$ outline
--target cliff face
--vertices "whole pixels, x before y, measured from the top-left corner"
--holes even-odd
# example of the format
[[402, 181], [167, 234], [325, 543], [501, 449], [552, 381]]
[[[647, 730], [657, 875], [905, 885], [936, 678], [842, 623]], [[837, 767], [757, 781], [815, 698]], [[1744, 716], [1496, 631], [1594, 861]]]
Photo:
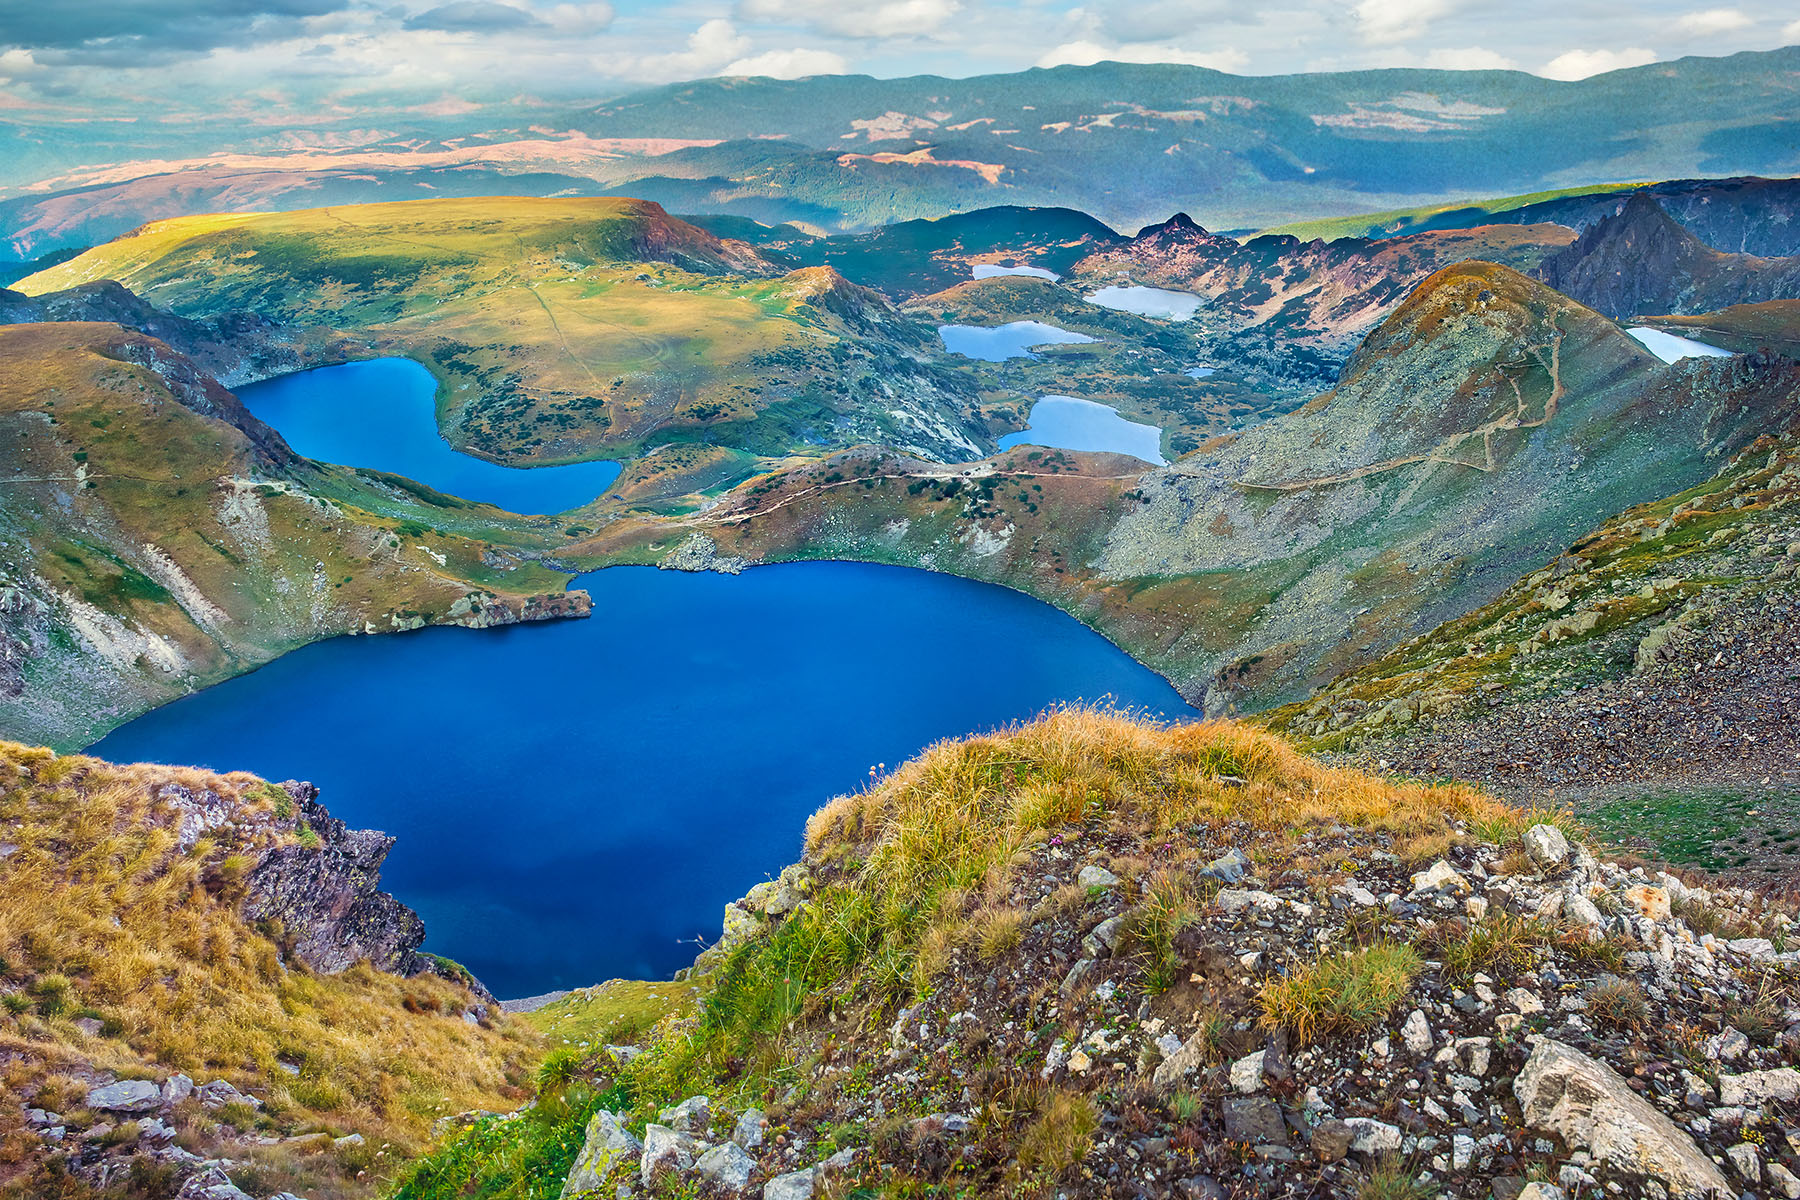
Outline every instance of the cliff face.
[[1627, 321], [1644, 314], [1695, 314], [1732, 306], [1800, 296], [1800, 258], [1767, 258], [1716, 251], [1671, 218], [1651, 195], [1637, 194], [1628, 199], [1617, 213], [1590, 226], [1574, 244], [1544, 260], [1538, 274], [1550, 286], [1618, 320]]

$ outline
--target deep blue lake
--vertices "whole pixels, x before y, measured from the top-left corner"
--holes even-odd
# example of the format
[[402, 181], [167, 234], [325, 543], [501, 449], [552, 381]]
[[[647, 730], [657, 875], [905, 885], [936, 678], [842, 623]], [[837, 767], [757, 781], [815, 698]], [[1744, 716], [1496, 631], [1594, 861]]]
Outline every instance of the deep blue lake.
[[858, 788], [878, 762], [892, 768], [930, 743], [1028, 717], [1057, 702], [1103, 699], [1180, 719], [1197, 717], [1164, 680], [1067, 615], [1012, 590], [907, 568], [831, 562], [758, 567], [738, 577], [621, 566], [578, 579], [595, 600], [591, 619], [482, 631], [441, 628], [312, 644], [256, 671], [148, 713], [97, 743], [91, 752], [116, 761], [168, 761], [314, 781], [335, 816], [397, 836], [383, 884], [426, 919], [430, 949], [462, 961], [504, 998], [619, 977], [662, 978], [693, 959], [695, 939], [719, 936], [722, 906], [799, 856], [804, 818], [833, 796]]
[[593, 501], [619, 476], [621, 465], [615, 462], [590, 462], [524, 469], [499, 465], [456, 451], [438, 432], [435, 413], [436, 380], [422, 365], [407, 359], [385, 358], [309, 370], [242, 387], [236, 393], [251, 412], [281, 432], [295, 452], [316, 460], [397, 473], [446, 493], [523, 514], [558, 513]]
[[1044, 396], [1034, 403], [1029, 413], [1027, 430], [1006, 434], [997, 441], [1000, 449], [1008, 449], [1018, 445], [1034, 445], [1054, 448], [1089, 451], [1108, 451], [1132, 455], [1149, 463], [1163, 465], [1165, 461], [1160, 451], [1161, 430], [1157, 426], [1129, 421], [1109, 405], [1069, 396]]

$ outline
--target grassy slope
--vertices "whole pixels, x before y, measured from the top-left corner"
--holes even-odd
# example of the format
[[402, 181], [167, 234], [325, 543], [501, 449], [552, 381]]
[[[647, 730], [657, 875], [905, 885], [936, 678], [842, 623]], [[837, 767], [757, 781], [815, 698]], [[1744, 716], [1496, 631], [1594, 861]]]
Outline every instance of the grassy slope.
[[1343, 750], [1437, 716], [1469, 715], [1497, 704], [1530, 703], [1578, 684], [1629, 674], [1648, 635], [1682, 616], [1690, 601], [1703, 597], [1710, 605], [1790, 588], [1786, 575], [1769, 575], [1770, 557], [1786, 550], [1788, 522], [1784, 514], [1800, 471], [1800, 444], [1791, 433], [1786, 438], [1764, 437], [1748, 446], [1714, 477], [1670, 496], [1631, 508], [1573, 541], [1568, 552], [1520, 579], [1491, 602], [1397, 646], [1376, 661], [1344, 674], [1310, 699], [1271, 710], [1259, 719], [1313, 750]]
[[[211, 790], [249, 813], [277, 814], [287, 795], [251, 776], [172, 767], [123, 766], [0, 742], [0, 823], [10, 846], [0, 884], [0, 1039], [6, 1091], [27, 1103], [79, 1119], [90, 1070], [153, 1080], [180, 1071], [201, 1082], [221, 1077], [266, 1101], [261, 1114], [181, 1105], [174, 1120], [182, 1146], [236, 1159], [239, 1181], [264, 1190], [292, 1190], [319, 1199], [366, 1196], [378, 1190], [396, 1160], [428, 1142], [436, 1118], [473, 1107], [498, 1108], [515, 1103], [539, 1042], [519, 1024], [473, 1025], [459, 1015], [473, 1002], [467, 989], [429, 975], [405, 980], [360, 965], [337, 975], [318, 975], [284, 961], [269, 931], [250, 927], [235, 911], [247, 853], [260, 849], [226, 827], [181, 851], [162, 817], [152, 818], [154, 790], [168, 784]], [[19, 1196], [78, 1196], [41, 1171], [35, 1136], [20, 1130], [17, 1103], [0, 1110], [0, 1191]], [[235, 1140], [245, 1134], [290, 1136], [363, 1134], [362, 1145], [302, 1144], [256, 1148]], [[85, 1017], [100, 1023], [97, 1035], [76, 1026]]]
[[1452, 229], [1492, 223], [1494, 219], [1570, 198], [1601, 197], [1615, 193], [1635, 190], [1648, 185], [1630, 182], [1572, 187], [1490, 199], [1460, 201], [1377, 212], [1299, 221], [1271, 227], [1263, 233], [1296, 236], [1304, 240], [1372, 237], [1383, 238], [1431, 229]]
[[[161, 222], [21, 282], [21, 291], [42, 292], [101, 277], [114, 278], [181, 314], [247, 309], [297, 323], [365, 331], [382, 351], [417, 357], [440, 377], [440, 422], [453, 445], [501, 461], [536, 463], [628, 455], [653, 440], [717, 439], [777, 450], [833, 433], [835, 409], [856, 404], [867, 372], [901, 373], [921, 331], [865, 299], [876, 319], [851, 327], [829, 303], [833, 278], [806, 273], [785, 278], [747, 246], [725, 243], [645, 202], [612, 198], [560, 200], [493, 198], [347, 207], [282, 214], [210, 216]], [[871, 407], [870, 433], [883, 429], [885, 409]]]
[[[993, 1105], [995, 1083], [1037, 1072], [1054, 1034], [1083, 1028], [1078, 1016], [1021, 1019], [1020, 1037], [1039, 1047], [1019, 1062], [961, 1046], [920, 1070], [923, 1098], [872, 1126], [832, 1124], [830, 1113], [865, 1096], [897, 1010], [919, 999], [956, 994], [986, 971], [1003, 980], [1023, 937], [1081, 919], [1089, 891], [1072, 885], [1046, 896], [1035, 889], [1034, 858], [1060, 845], [1105, 854], [1148, 899], [1190, 904], [1171, 877], [1206, 860], [1203, 847], [1221, 838], [1255, 845], [1259, 861], [1282, 861], [1314, 829], [1335, 826], [1388, 839], [1410, 857], [1434, 855], [1466, 826], [1501, 840], [1521, 829], [1519, 815], [1466, 788], [1395, 783], [1309, 761], [1278, 739], [1229, 722], [1158, 728], [1105, 712], [1072, 709], [991, 735], [938, 743], [864, 792], [833, 800], [808, 822], [805, 858], [811, 877], [806, 909], [768, 936], [702, 956], [688, 984], [700, 991], [697, 1011], [680, 985], [617, 983], [571, 996], [537, 1018], [553, 1037], [576, 1035], [552, 1052], [545, 1102], [522, 1122], [485, 1122], [426, 1157], [396, 1196], [406, 1200], [482, 1197], [546, 1200], [559, 1194], [588, 1114], [604, 1104], [639, 1128], [665, 1105], [702, 1093], [718, 1108], [766, 1107], [776, 1128], [809, 1126], [828, 1139], [807, 1149], [808, 1161], [845, 1145], [875, 1143], [889, 1154], [911, 1119], [933, 1111], [979, 1111], [964, 1186], [970, 1195], [1049, 1194], [1051, 1178], [1082, 1156], [1091, 1127], [1061, 1150], [1042, 1145], [1052, 1089], [1023, 1086]], [[1168, 981], [1142, 985], [1155, 1012], [1175, 1025], [1220, 999]], [[628, 1037], [648, 1050], [621, 1069], [602, 1043]], [[1054, 980], [1029, 956], [1035, 997], [1055, 1000]], [[1292, 864], [1313, 871], [1321, 889], [1343, 864], [1336, 860]], [[934, 1194], [901, 1175], [887, 1194]], [[1097, 1072], [1081, 1089], [1127, 1086]]]
[[1767, 302], [1732, 306], [1717, 312], [1686, 316], [1659, 316], [1645, 319], [1644, 323], [1677, 335], [1690, 337], [1740, 353], [1766, 349], [1800, 360], [1800, 300], [1775, 300]]
[[491, 546], [527, 552], [563, 541], [561, 531], [544, 519], [519, 518], [335, 467], [275, 461], [256, 450], [242, 430], [176, 400], [171, 379], [123, 358], [126, 353], [178, 360], [158, 342], [110, 325], [44, 324], [0, 327], [0, 353], [10, 368], [0, 380], [0, 465], [9, 483], [0, 505], [0, 534], [9, 543], [0, 633], [11, 653], [0, 657], [0, 720], [9, 734], [72, 747], [144, 709], [328, 635], [442, 620], [470, 593], [496, 594], [516, 606], [526, 595], [561, 591], [569, 577], [531, 564], [503, 572], [482, 561]]

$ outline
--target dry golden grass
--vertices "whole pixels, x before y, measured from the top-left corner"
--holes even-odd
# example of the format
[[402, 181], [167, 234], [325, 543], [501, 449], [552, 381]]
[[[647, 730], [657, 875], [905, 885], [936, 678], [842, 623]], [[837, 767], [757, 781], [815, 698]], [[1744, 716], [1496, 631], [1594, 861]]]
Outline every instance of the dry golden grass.
[[[238, 916], [235, 902], [254, 851], [286, 836], [265, 828], [247, 837], [222, 828], [184, 852], [153, 813], [153, 788], [167, 782], [212, 790], [256, 812], [286, 803], [285, 794], [252, 776], [156, 766], [122, 766], [0, 742], [0, 839], [15, 846], [0, 874], [0, 1056], [10, 1060], [6, 1088], [64, 1106], [80, 1103], [65, 1070], [85, 1062], [124, 1077], [156, 1078], [179, 1070], [201, 1080], [222, 1077], [266, 1100], [266, 1124], [280, 1132], [360, 1130], [372, 1142], [409, 1150], [426, 1139], [436, 1117], [468, 1109], [508, 1107], [536, 1054], [537, 1038], [520, 1022], [484, 1029], [461, 1019], [472, 998], [464, 988], [436, 978], [401, 979], [362, 965], [328, 977], [282, 962], [276, 942]], [[83, 1015], [102, 1022], [100, 1036], [85, 1035], [72, 1022]]]

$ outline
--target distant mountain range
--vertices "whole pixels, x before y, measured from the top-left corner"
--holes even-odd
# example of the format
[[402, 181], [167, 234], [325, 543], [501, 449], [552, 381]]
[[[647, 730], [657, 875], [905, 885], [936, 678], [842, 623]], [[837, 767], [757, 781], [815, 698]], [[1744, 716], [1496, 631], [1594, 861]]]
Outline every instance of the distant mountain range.
[[[1058, 205], [1079, 209], [1125, 231], [1186, 211], [1211, 229], [1252, 230], [1299, 220], [1600, 184], [1717, 175], [1800, 174], [1800, 126], [1792, 111], [1800, 48], [1647, 65], [1565, 84], [1518, 72], [1396, 70], [1247, 78], [1190, 66], [1102, 64], [963, 79], [830, 76], [800, 80], [712, 79], [640, 92], [530, 128], [410, 132], [349, 149], [272, 149], [258, 130], [203, 158], [148, 142], [116, 162], [95, 163], [92, 150], [66, 145], [19, 159], [0, 218], [16, 258], [108, 239], [150, 219], [212, 211], [285, 209], [446, 195], [632, 194], [679, 212], [732, 213], [772, 224], [797, 221], [816, 231], [848, 230], [999, 205]], [[13, 125], [0, 148], [25, 136]]]

